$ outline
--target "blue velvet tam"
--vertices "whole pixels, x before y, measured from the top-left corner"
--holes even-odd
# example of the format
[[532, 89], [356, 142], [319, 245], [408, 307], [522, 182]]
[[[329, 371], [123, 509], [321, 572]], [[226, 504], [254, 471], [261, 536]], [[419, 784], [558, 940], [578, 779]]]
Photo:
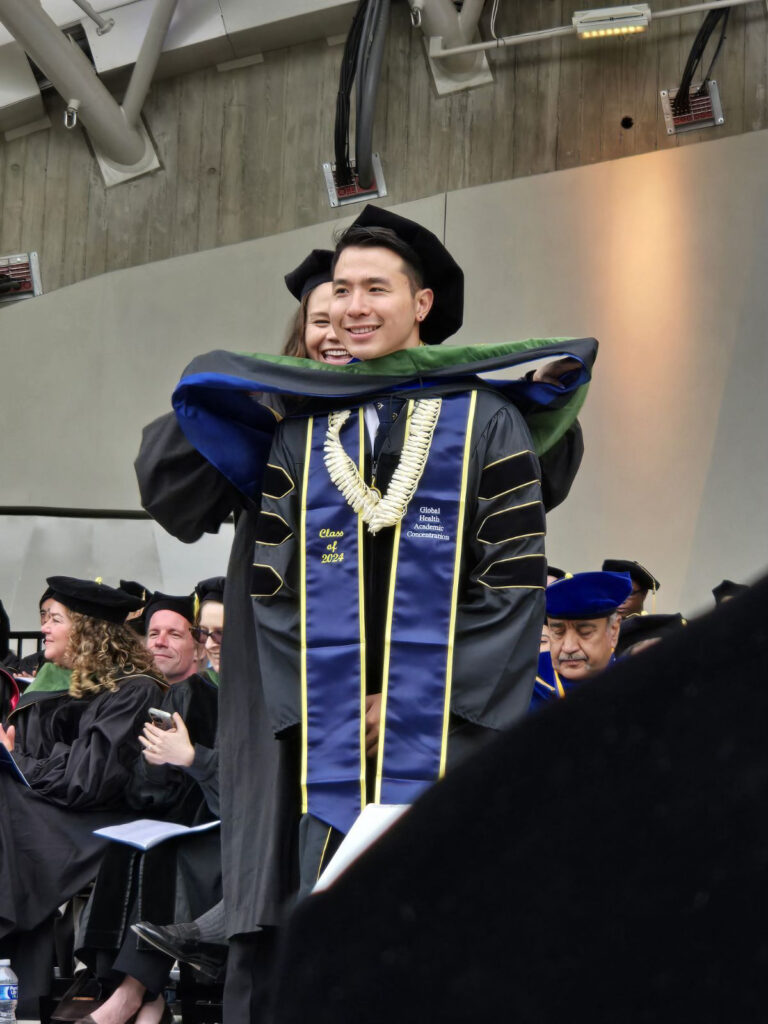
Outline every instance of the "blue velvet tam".
[[617, 609], [631, 592], [632, 582], [629, 574], [600, 571], [579, 573], [552, 583], [546, 588], [546, 611], [548, 617], [562, 619], [586, 619], [608, 617]]

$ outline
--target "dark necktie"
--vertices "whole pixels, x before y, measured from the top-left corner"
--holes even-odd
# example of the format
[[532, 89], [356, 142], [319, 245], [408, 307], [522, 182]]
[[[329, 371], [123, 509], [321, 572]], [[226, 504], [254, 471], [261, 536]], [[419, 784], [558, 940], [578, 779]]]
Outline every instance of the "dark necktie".
[[387, 396], [381, 399], [376, 400], [374, 404], [379, 420], [379, 426], [376, 434], [373, 451], [374, 461], [378, 459], [385, 440], [391, 427], [405, 403], [405, 399], [394, 396]]

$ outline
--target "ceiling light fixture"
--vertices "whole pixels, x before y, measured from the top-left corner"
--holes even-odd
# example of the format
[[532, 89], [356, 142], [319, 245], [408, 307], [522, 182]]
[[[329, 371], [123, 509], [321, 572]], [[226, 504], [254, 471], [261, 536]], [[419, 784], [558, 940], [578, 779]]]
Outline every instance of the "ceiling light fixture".
[[646, 31], [650, 24], [651, 12], [649, 5], [645, 3], [574, 12], [572, 22], [580, 39], [600, 38], [630, 35]]

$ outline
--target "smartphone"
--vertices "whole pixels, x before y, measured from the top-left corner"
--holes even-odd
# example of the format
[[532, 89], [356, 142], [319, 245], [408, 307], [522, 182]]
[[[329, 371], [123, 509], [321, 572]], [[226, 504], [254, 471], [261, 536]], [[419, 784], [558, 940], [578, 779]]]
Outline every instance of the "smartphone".
[[148, 713], [153, 725], [159, 728], [166, 731], [174, 728], [173, 718], [172, 714], [164, 710], [156, 708], [149, 708]]

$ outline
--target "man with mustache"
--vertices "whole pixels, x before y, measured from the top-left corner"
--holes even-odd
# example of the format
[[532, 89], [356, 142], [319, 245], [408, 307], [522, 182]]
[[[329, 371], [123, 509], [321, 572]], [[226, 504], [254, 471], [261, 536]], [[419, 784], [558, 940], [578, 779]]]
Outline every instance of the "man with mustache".
[[559, 696], [564, 696], [568, 690], [604, 670], [613, 661], [621, 620], [618, 608], [631, 592], [632, 582], [628, 573], [599, 572], [584, 572], [555, 582], [547, 587], [546, 596], [547, 618], [550, 640], [550, 651]]

